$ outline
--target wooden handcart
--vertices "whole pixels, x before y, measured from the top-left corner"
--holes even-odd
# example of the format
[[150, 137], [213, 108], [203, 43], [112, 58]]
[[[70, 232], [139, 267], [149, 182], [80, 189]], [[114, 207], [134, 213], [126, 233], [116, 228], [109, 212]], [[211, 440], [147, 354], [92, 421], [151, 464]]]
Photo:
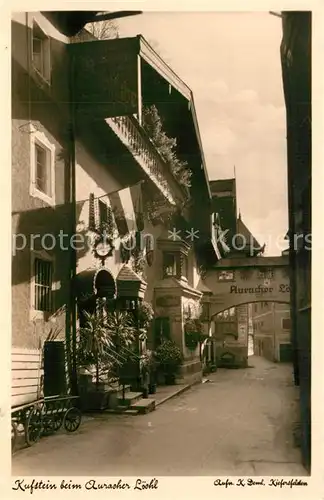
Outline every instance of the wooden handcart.
[[12, 407], [11, 412], [12, 446], [13, 451], [17, 442], [18, 430], [18, 426], [23, 424], [25, 441], [28, 446], [31, 446], [37, 442], [42, 435], [49, 435], [59, 430], [62, 424], [67, 432], [73, 432], [77, 430], [81, 423], [81, 411], [75, 405], [78, 396], [52, 396], [40, 398], [35, 401], [18, 406]]

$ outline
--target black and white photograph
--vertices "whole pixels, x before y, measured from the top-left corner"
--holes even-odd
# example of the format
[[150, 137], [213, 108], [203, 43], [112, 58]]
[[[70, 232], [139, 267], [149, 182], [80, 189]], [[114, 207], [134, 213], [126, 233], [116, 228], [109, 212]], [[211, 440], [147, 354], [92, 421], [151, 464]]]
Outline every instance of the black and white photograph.
[[259, 488], [304, 493], [313, 469], [311, 393], [312, 323], [312, 31], [315, 13], [310, 10], [213, 10], [150, 10], [149, 2], [133, 2], [133, 9], [124, 11], [122, 3], [100, 2], [101, 12], [77, 3], [65, 10], [13, 11], [11, 15], [11, 328], [11, 469], [13, 490], [45, 495], [50, 488], [94, 490], [159, 490], [162, 477], [208, 477], [215, 496], [234, 486]]

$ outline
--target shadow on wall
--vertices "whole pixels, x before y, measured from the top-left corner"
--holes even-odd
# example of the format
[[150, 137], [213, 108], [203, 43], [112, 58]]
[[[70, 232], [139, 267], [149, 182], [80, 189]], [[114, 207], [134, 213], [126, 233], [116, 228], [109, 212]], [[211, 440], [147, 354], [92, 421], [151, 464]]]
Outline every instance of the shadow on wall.
[[[68, 276], [68, 272], [70, 268], [70, 254], [69, 247], [70, 236], [61, 236], [71, 234], [71, 223], [73, 204], [66, 203], [66, 204], [54, 207], [44, 207], [32, 210], [12, 213], [13, 228], [12, 241], [12, 285], [29, 282], [30, 278], [30, 251], [40, 252], [43, 251], [56, 258], [56, 268], [60, 276], [64, 279], [64, 275]], [[79, 217], [84, 203], [78, 203], [76, 209], [76, 216]], [[90, 249], [85, 245], [80, 252], [81, 257]], [[84, 237], [84, 241], [88, 241], [85, 237], [87, 231], [84, 229], [80, 234]]]

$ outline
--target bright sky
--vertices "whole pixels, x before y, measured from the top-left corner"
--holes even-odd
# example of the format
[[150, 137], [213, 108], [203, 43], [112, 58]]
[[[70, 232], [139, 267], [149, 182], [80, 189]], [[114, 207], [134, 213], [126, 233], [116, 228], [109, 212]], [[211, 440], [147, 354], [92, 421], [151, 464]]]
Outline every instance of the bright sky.
[[[286, 135], [285, 112], [280, 62], [281, 20], [267, 13], [222, 13], [218, 12], [204, 13], [145, 13], [141, 15], [119, 21], [120, 36], [143, 35], [193, 91], [205, 156], [210, 180], [234, 177], [234, 164], [236, 169], [238, 204], [242, 214], [242, 219], [261, 244], [266, 242], [266, 255], [279, 255], [287, 245], [281, 241], [288, 228], [286, 162]], [[276, 242], [279, 237], [279, 247]]]

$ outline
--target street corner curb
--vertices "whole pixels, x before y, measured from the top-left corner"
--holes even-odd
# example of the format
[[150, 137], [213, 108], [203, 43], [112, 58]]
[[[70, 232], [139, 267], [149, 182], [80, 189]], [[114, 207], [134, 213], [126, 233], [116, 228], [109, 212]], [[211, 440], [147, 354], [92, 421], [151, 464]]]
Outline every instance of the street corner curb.
[[192, 386], [198, 384], [196, 383], [192, 384], [189, 384], [183, 387], [177, 391], [167, 396], [163, 399], [158, 402], [156, 402], [156, 407], [157, 407], [169, 400], [183, 393], [191, 388]]

